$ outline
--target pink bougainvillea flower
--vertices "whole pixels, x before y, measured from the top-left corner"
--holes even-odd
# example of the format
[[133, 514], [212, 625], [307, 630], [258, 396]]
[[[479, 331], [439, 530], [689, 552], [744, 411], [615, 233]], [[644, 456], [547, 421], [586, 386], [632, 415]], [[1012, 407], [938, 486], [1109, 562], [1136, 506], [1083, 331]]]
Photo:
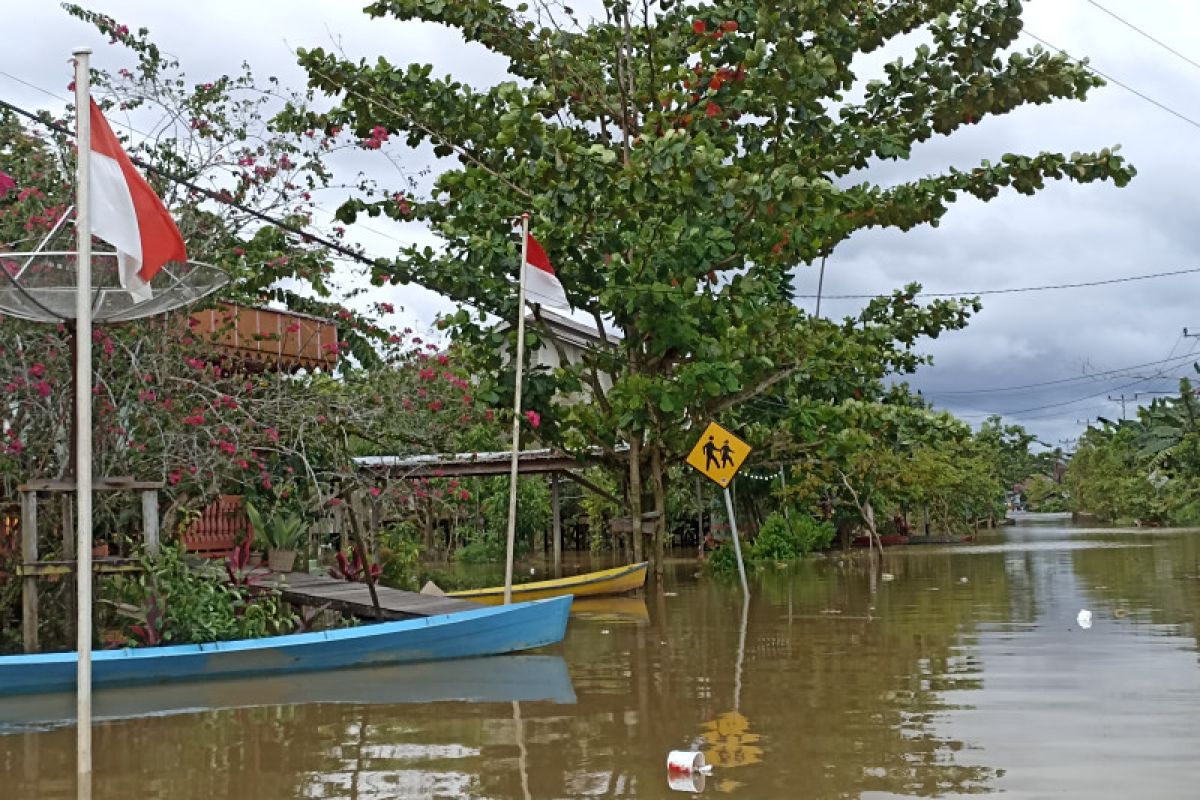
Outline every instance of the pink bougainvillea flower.
[[51, 385], [45, 381], [40, 381], [33, 386], [41, 398], [48, 397], [51, 393]]
[[536, 429], [540, 427], [541, 417], [537, 411], [530, 409], [525, 412], [524, 415], [532, 428]]
[[13, 178], [5, 172], [0, 171], [0, 198], [4, 197], [10, 191], [16, 188], [16, 184]]
[[372, 486], [369, 491], [372, 497], [379, 497], [382, 492], [380, 488], [376, 486]]

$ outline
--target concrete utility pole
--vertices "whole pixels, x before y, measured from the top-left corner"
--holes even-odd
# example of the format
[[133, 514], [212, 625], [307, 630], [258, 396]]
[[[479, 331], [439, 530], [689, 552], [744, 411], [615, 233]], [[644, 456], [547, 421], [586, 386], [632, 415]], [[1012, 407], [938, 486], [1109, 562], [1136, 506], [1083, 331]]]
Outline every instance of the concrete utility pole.
[[1119, 397], [1108, 396], [1107, 399], [1113, 402], [1120, 402], [1121, 406], [1121, 419], [1126, 420], [1126, 406], [1127, 402], [1136, 400], [1136, 395], [1128, 397], [1122, 393]]

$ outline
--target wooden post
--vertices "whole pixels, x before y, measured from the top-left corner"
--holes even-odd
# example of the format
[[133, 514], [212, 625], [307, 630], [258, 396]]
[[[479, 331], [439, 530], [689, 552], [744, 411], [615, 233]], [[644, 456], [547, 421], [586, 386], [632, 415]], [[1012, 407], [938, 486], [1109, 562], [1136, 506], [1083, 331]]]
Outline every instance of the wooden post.
[[699, 474], [694, 476], [695, 483], [697, 506], [697, 525], [698, 547], [698, 558], [703, 561], [704, 555], [704, 509], [702, 491]]
[[[37, 576], [24, 575], [22, 587], [23, 631], [23, 644], [25, 653], [34, 653], [39, 651], [38, 629], [39, 619]], [[37, 491], [26, 491], [21, 493], [21, 524], [22, 560], [24, 565], [31, 565], [38, 560]]]
[[143, 523], [144, 546], [147, 554], [151, 556], [157, 556], [160, 550], [160, 538], [158, 496], [157, 490], [150, 489], [142, 491], [141, 496]]
[[559, 576], [561, 568], [562, 538], [561, 511], [561, 500], [559, 475], [556, 471], [551, 478], [551, 484], [553, 524], [552, 532], [553, 566], [555, 577]]

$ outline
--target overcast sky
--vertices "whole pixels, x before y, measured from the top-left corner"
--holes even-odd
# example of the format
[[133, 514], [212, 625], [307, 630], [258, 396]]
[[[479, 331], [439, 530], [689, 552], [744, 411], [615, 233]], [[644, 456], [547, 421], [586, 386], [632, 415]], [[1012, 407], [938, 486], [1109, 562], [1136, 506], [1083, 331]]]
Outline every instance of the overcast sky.
[[[1200, 139], [1200, 69], [1125, 26], [1090, 0], [1043, 0], [1027, 3], [1026, 30], [1074, 55], [1090, 57], [1092, 66], [1192, 121], [1185, 121], [1114, 83], [1093, 93], [1090, 101], [1022, 109], [922, 145], [912, 162], [882, 170], [878, 179], [930, 173], [952, 164], [963, 168], [1007, 152], [1084, 151], [1118, 144], [1140, 173], [1130, 186], [1054, 184], [1034, 198], [1005, 194], [990, 203], [962, 199], [937, 229], [861, 233], [829, 257], [821, 313], [838, 316], [854, 313], [864, 301], [835, 296], [885, 292], [917, 280], [929, 291], [974, 291], [1101, 280], [1200, 267], [1196, 252], [1200, 229], [1192, 220], [1200, 171], [1195, 151]], [[1025, 425], [1052, 445], [1078, 436], [1089, 418], [1121, 416], [1121, 404], [1106, 398], [1139, 395], [1126, 409], [1178, 384], [1177, 376], [1192, 373], [1190, 354], [1200, 341], [1180, 336], [1186, 326], [1200, 332], [1200, 311], [1193, 302], [1200, 273], [1106, 286], [983, 297], [984, 309], [966, 330], [927, 344], [936, 361], [911, 380], [934, 403], [976, 423], [991, 412]], [[193, 3], [101, 0], [88, 5], [134, 28], [145, 25], [161, 48], [178, 57], [196, 82], [237, 70], [244, 59], [261, 75], [272, 74], [297, 87], [305, 78], [294, 62], [293, 47], [338, 44], [352, 57], [385, 55], [395, 63], [421, 62], [481, 87], [501, 77], [504, 62], [438, 27], [366, 18], [358, 3], [329, 0], [207, 0]], [[96, 66], [113, 69], [127, 64], [120, 50], [63, 12], [54, 0], [3, 0], [5, 45], [0, 58], [0, 98], [28, 107], [56, 106], [42, 90], [65, 96], [70, 50], [81, 45], [94, 48]], [[1095, 0], [1102, 6], [1200, 64], [1200, 5], [1193, 0]], [[409, 318], [426, 323], [450, 305], [419, 287], [394, 287], [371, 296], [403, 305]], [[427, 238], [417, 227], [374, 228], [357, 234], [372, 252], [394, 252], [396, 241]], [[817, 292], [816, 268], [801, 271], [796, 286], [800, 295]], [[383, 161], [356, 163], [371, 170], [393, 170]], [[418, 153], [409, 169], [431, 166]], [[1173, 358], [1168, 364], [1125, 368]], [[321, 204], [332, 211], [336, 197]]]

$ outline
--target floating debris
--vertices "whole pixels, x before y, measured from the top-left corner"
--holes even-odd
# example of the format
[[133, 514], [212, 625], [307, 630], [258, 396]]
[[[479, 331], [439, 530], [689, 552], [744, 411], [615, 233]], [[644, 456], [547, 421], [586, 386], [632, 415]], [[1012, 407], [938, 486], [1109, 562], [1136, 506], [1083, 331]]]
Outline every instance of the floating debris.
[[1077, 623], [1081, 629], [1086, 630], [1092, 628], [1092, 613], [1090, 610], [1084, 609], [1079, 611], [1077, 618]]

